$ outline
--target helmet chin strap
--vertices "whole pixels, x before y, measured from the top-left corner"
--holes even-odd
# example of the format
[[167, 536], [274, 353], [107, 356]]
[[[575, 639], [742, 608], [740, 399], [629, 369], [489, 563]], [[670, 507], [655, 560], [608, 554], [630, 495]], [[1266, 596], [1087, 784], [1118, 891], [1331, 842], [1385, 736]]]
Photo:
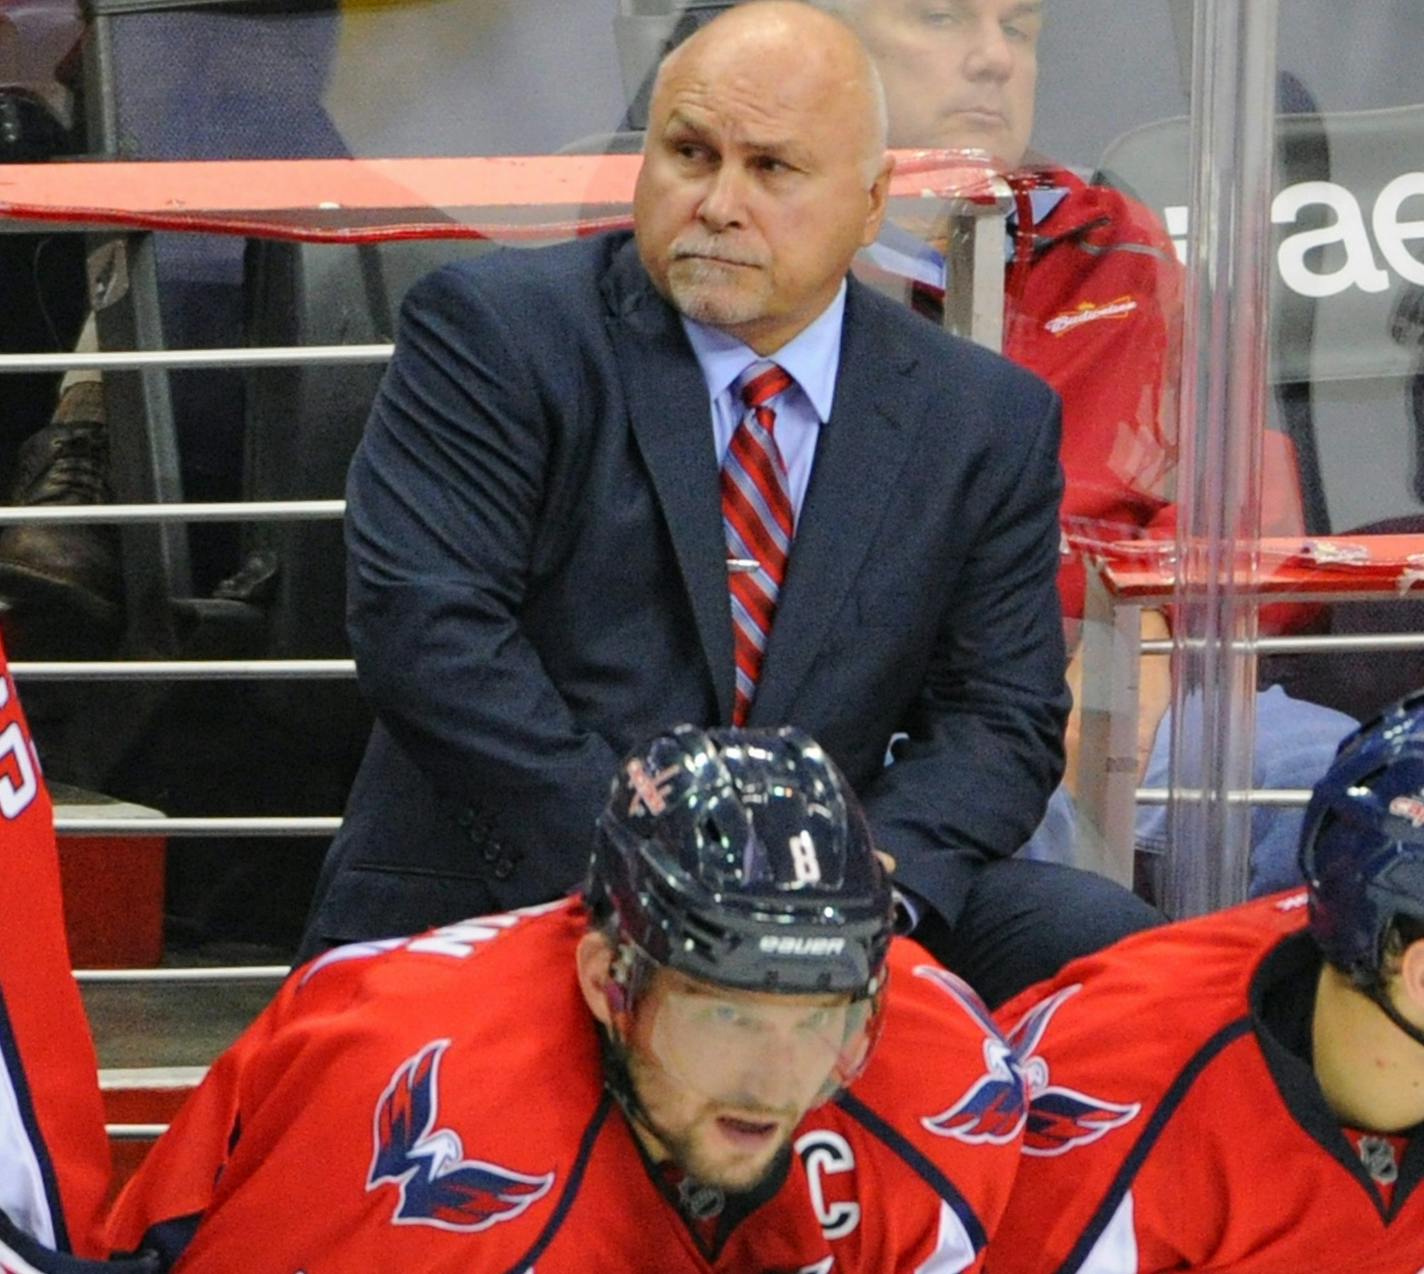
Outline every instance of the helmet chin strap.
[[1424, 1030], [1410, 1022], [1399, 1011], [1389, 998], [1383, 985], [1378, 982], [1366, 989], [1366, 993], [1395, 1026], [1419, 1046], [1424, 1047]]
[[660, 1130], [652, 1119], [636, 1090], [632, 1079], [628, 1046], [612, 1027], [599, 1026], [605, 1087], [618, 1103], [631, 1123], [639, 1125], [662, 1142]]
[[[636, 1090], [631, 1073], [628, 1044], [613, 1029], [600, 1026], [605, 1086], [620, 1106], [630, 1123], [642, 1127], [663, 1146], [669, 1145], [669, 1138], [652, 1117]], [[694, 1220], [703, 1221], [719, 1215], [725, 1205], [725, 1192], [719, 1187], [697, 1181], [688, 1174], [678, 1185], [679, 1201], [685, 1212]]]
[[630, 1020], [650, 971], [645, 957], [632, 942], [625, 940], [620, 942], [612, 964], [608, 996], [610, 1023], [599, 1027], [605, 1086], [620, 1106], [629, 1122], [643, 1129], [665, 1147], [671, 1143], [669, 1137], [653, 1118], [636, 1089], [631, 1072], [630, 1051], [624, 1028]]

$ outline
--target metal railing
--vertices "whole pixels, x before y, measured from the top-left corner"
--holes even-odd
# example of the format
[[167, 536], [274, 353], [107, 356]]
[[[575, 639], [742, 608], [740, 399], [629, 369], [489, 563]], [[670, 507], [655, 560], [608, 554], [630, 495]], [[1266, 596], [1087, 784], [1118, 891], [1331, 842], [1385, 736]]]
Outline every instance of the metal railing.
[[336, 520], [344, 516], [345, 504], [340, 500], [294, 500], [211, 503], [176, 503], [163, 505], [121, 504], [86, 506], [38, 506], [34, 507], [0, 506], [0, 526], [41, 523], [48, 524], [96, 523], [101, 524], [147, 524], [209, 522], [260, 522], [306, 520]]
[[[1143, 639], [1139, 633], [1142, 608], [1170, 605], [1176, 601], [1174, 567], [1165, 559], [1142, 560], [1139, 545], [1123, 544], [1090, 557], [1084, 627], [1084, 714], [1078, 796], [1080, 864], [1127, 884], [1134, 878], [1134, 811], [1137, 805], [1167, 805], [1177, 799], [1204, 801], [1220, 798], [1231, 807], [1301, 808], [1309, 803], [1311, 790], [1246, 788], [1219, 792], [1137, 787], [1133, 780], [1138, 768], [1138, 663], [1143, 655], [1172, 655], [1179, 647], [1194, 651], [1216, 643], [1204, 638]], [[1289, 601], [1332, 604], [1417, 598], [1424, 590], [1424, 536], [1397, 536], [1409, 545], [1405, 555], [1396, 559], [1397, 543], [1376, 560], [1369, 552], [1318, 559], [1302, 553], [1292, 541], [1267, 541], [1285, 575], [1273, 579], [1273, 586], [1248, 593], [1252, 604], [1262, 606]], [[1424, 650], [1424, 632], [1259, 637], [1228, 643], [1234, 652], [1294, 656], [1302, 654]], [[1307, 544], [1311, 550], [1343, 540], [1364, 542], [1369, 536], [1315, 537]], [[1332, 575], [1300, 563], [1312, 561], [1342, 573]], [[1257, 583], [1254, 565], [1244, 579], [1253, 590]], [[1113, 556], [1113, 548], [1123, 550], [1121, 563]]]
[[82, 985], [103, 985], [108, 984], [127, 985], [160, 983], [183, 984], [250, 982], [280, 982], [291, 970], [289, 965], [228, 966], [212, 966], [181, 968], [122, 968], [74, 969], [75, 980]]
[[367, 365], [388, 361], [395, 347], [389, 343], [218, 348], [203, 349], [93, 351], [66, 351], [55, 353], [0, 354], [0, 373], [139, 370], [146, 369], [239, 369], [317, 365]]

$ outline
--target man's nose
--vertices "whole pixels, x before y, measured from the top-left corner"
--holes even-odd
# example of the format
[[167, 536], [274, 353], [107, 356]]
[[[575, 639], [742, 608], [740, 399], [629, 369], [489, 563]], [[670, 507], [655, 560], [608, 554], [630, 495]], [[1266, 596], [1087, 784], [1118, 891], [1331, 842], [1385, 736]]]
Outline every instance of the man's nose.
[[975, 25], [965, 59], [966, 73], [973, 79], [1005, 79], [1012, 73], [1014, 52], [1007, 35], [996, 18], [986, 17]]
[[741, 227], [745, 221], [745, 177], [735, 165], [723, 162], [711, 178], [697, 210], [697, 217], [715, 234], [726, 229]]
[[823, 1069], [827, 1059], [821, 1055], [821, 1050], [809, 1048], [801, 1041], [788, 1037], [774, 1035], [763, 1040], [755, 1058], [748, 1058], [740, 1078], [740, 1086], [746, 1096], [767, 1109], [782, 1109], [801, 1105], [809, 1090], [818, 1087], [823, 1077], [815, 1073]]
[[798, 1106], [805, 1079], [783, 1059], [768, 1058], [763, 1059], [759, 1066], [747, 1069], [740, 1077], [737, 1090], [740, 1102], [765, 1111], [778, 1111]]

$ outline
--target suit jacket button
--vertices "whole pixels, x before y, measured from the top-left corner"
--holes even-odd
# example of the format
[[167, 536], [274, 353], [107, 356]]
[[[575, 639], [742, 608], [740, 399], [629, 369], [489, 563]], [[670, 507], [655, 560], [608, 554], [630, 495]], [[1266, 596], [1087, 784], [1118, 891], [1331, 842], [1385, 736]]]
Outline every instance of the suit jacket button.
[[493, 875], [500, 881], [508, 880], [515, 872], [515, 863], [508, 857], [502, 857], [494, 864]]
[[459, 809], [456, 814], [456, 824], [463, 829], [469, 829], [473, 826], [475, 819], [474, 811], [468, 806]]

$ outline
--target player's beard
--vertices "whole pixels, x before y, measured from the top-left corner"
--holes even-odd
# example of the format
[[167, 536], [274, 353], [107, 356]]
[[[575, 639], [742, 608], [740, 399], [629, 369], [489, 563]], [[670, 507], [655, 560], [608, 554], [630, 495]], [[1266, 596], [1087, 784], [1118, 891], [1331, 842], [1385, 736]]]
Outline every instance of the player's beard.
[[760, 1166], [729, 1164], [720, 1161], [699, 1144], [697, 1129], [702, 1125], [700, 1121], [682, 1132], [673, 1132], [652, 1124], [652, 1130], [672, 1161], [697, 1183], [718, 1188], [728, 1193], [746, 1193], [754, 1190], [782, 1168], [788, 1152], [790, 1131], [777, 1140], [772, 1151]]
[[[692, 1115], [673, 1127], [664, 1115], [658, 1093], [677, 1093], [677, 1086], [654, 1060], [646, 1058], [633, 1049], [617, 1046], [629, 1093], [623, 1103], [629, 1119], [657, 1141], [657, 1147], [647, 1147], [655, 1156], [658, 1149], [695, 1181], [731, 1193], [744, 1193], [755, 1189], [781, 1168], [785, 1161], [790, 1140], [802, 1112], [768, 1108], [751, 1101], [715, 1102], [702, 1099]], [[707, 1143], [716, 1137], [714, 1122], [720, 1106], [732, 1106], [743, 1115], [765, 1114], [767, 1122], [782, 1122], [783, 1130], [757, 1159], [717, 1153]]]

